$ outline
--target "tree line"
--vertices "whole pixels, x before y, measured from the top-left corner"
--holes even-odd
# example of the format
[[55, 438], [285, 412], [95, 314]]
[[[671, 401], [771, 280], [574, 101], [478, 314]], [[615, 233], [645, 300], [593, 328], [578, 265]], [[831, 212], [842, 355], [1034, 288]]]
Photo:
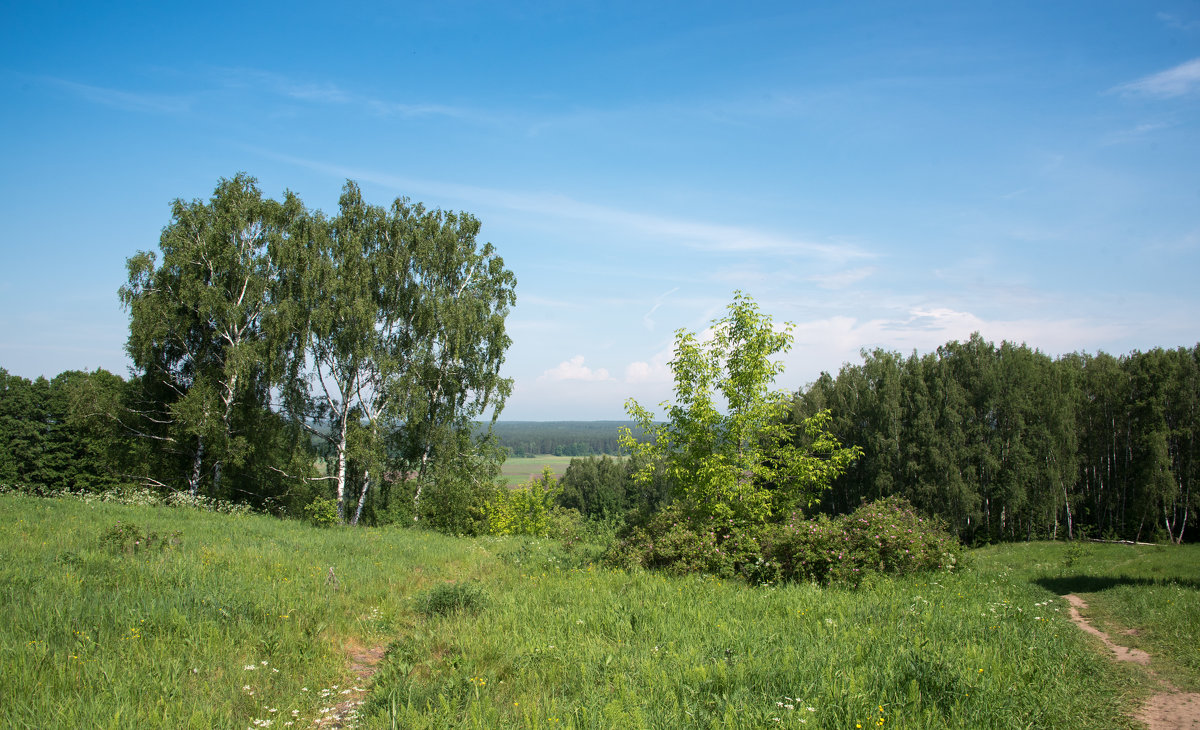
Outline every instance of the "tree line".
[[633, 425], [622, 421], [499, 421], [491, 427], [498, 444], [511, 455], [517, 457], [547, 455], [565, 456], [622, 455], [618, 434], [619, 427]]
[[943, 516], [965, 541], [979, 542], [1087, 535], [1135, 540], [1183, 540], [1200, 504], [1196, 481], [1200, 467], [1200, 347], [1152, 350], [1120, 356], [1074, 353], [1054, 359], [1025, 345], [1003, 342], [997, 346], [975, 334], [965, 342], [951, 342], [926, 355], [905, 355], [880, 349], [862, 353], [862, 364], [846, 364], [835, 377], [826, 372], [794, 398], [792, 419], [802, 419], [827, 408], [833, 415], [831, 430], [841, 441], [861, 447], [863, 454], [833, 485], [822, 507], [838, 514], [851, 511], [862, 502], [901, 494], [924, 512]]

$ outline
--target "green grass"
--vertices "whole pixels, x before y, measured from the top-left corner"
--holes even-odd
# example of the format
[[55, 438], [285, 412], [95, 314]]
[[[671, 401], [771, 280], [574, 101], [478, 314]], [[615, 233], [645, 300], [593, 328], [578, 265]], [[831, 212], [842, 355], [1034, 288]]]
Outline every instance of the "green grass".
[[1183, 689], [1200, 692], [1200, 545], [1170, 546], [1140, 546], [1116, 544], [1084, 543], [1072, 550], [1048, 542], [991, 548], [977, 553], [988, 555], [1057, 595], [1078, 594], [1089, 604], [1086, 617], [1120, 644], [1142, 649], [1154, 656], [1154, 670], [1170, 675], [1173, 683]]
[[553, 470], [556, 477], [561, 477], [572, 459], [581, 457], [544, 455], [533, 457], [508, 457], [503, 464], [501, 474], [510, 486], [518, 486], [528, 481], [533, 477], [540, 477], [544, 467], [548, 466]]
[[[877, 578], [859, 591], [803, 585], [757, 588], [710, 579], [605, 571], [551, 541], [514, 538], [455, 539], [411, 529], [319, 529], [269, 518], [0, 495], [0, 599], [7, 617], [0, 630], [0, 727], [241, 728], [269, 718], [273, 727], [308, 727], [355, 682], [348, 655], [357, 647], [388, 646], [363, 708], [358, 727], [451, 728], [881, 727], [1134, 727], [1126, 714], [1151, 687], [1141, 669], [1113, 665], [1096, 642], [1069, 624], [1062, 592], [1081, 592], [1099, 618], [1141, 630], [1146, 648], [1194, 681], [1200, 546], [1153, 548], [1095, 546], [1069, 566], [1063, 544], [1011, 545], [973, 551], [964, 572], [896, 580]], [[100, 537], [119, 520], [165, 536], [179, 530], [181, 544], [134, 553], [105, 548]]]

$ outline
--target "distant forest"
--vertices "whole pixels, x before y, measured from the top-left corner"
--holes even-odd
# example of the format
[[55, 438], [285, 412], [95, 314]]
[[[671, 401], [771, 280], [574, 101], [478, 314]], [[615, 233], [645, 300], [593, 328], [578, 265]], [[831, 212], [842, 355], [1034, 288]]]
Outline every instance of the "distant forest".
[[632, 422], [620, 421], [498, 421], [495, 425], [493, 431], [501, 447], [514, 457], [547, 455], [564, 456], [619, 455], [618, 430], [621, 426], [631, 426], [636, 437], [641, 438], [641, 431]]

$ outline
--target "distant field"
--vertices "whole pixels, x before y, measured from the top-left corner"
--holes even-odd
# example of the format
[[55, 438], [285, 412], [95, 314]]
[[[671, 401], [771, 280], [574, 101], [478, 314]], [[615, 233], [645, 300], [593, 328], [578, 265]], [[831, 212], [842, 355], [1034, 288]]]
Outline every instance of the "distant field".
[[544, 467], [549, 466], [554, 472], [557, 477], [561, 477], [572, 459], [581, 457], [544, 455], [533, 457], [511, 457], [507, 458], [502, 468], [502, 475], [510, 486], [520, 485], [534, 476], [540, 476]]

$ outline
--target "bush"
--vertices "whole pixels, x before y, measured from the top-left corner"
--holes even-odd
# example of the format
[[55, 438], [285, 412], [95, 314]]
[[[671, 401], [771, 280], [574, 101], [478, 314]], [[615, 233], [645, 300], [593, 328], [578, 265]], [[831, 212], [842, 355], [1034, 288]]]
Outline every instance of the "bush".
[[521, 488], [499, 491], [487, 506], [488, 533], [494, 535], [527, 535], [539, 537], [549, 536], [552, 528], [552, 509], [558, 492], [553, 472], [550, 467], [546, 467], [541, 478], [535, 478]]
[[728, 578], [746, 574], [745, 570], [760, 559], [759, 530], [724, 519], [699, 517], [679, 503], [674, 503], [661, 510], [642, 526], [634, 527], [628, 536], [614, 543], [605, 556], [605, 562], [616, 567], [641, 567], [664, 570], [673, 574], [706, 573]]
[[961, 544], [939, 522], [918, 516], [906, 499], [893, 496], [864, 505], [851, 514], [832, 519], [804, 520], [795, 515], [790, 522], [770, 528], [764, 540], [764, 565], [781, 580], [858, 583], [866, 573], [900, 575], [924, 571], [944, 571], [953, 569], [961, 557]]
[[810, 581], [858, 585], [868, 573], [899, 575], [929, 570], [952, 570], [961, 557], [961, 545], [940, 523], [918, 516], [907, 501], [895, 496], [862, 506], [852, 514], [834, 518], [804, 519], [797, 513], [787, 523], [759, 526], [724, 520], [688, 518], [691, 512], [675, 504], [667, 508], [614, 544], [605, 557], [608, 564], [620, 567], [643, 567], [677, 573], [707, 573], [727, 578], [740, 577], [752, 583], [772, 583], [780, 581]]
[[317, 497], [303, 508], [306, 519], [316, 527], [330, 527], [339, 524], [336, 499]]

